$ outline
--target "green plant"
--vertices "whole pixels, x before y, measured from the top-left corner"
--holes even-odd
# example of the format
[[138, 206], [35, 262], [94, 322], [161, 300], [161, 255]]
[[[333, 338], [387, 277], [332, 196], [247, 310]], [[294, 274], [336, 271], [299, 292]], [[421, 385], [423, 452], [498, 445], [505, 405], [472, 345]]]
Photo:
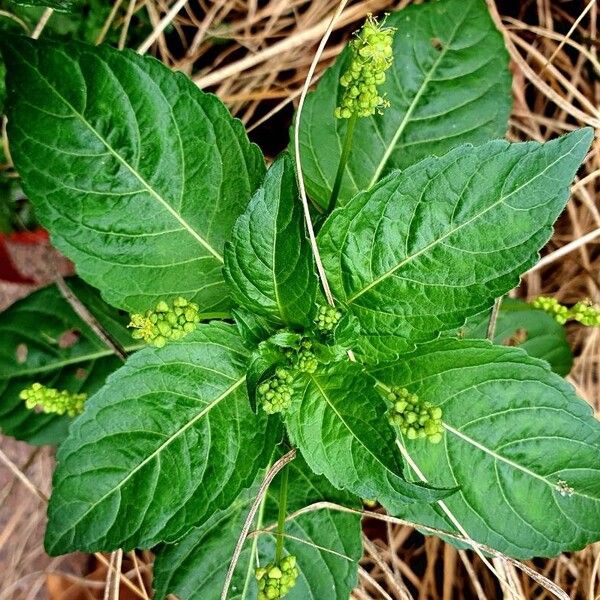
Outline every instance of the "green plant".
[[[285, 152], [266, 171], [262, 155], [216, 97], [200, 92], [185, 76], [132, 52], [11, 37], [0, 43], [8, 72], [8, 135], [15, 164], [41, 221], [87, 283], [99, 289], [106, 304], [77, 279], [69, 284], [110, 334], [132, 353], [122, 366], [79, 319], [80, 341], [66, 348], [52, 342], [78, 318], [52, 287], [44, 290], [0, 318], [0, 331], [55, 304], [47, 319], [36, 319], [25, 343], [13, 332], [3, 343], [0, 370], [5, 386], [0, 423], [6, 432], [35, 441], [51, 438], [50, 426], [66, 417], [30, 414], [17, 395], [34, 380], [50, 388], [91, 395], [59, 447], [46, 538], [48, 553], [156, 547], [155, 597], [219, 598], [233, 555], [231, 597], [349, 598], [361, 551], [359, 499], [377, 500], [386, 510], [458, 544], [482, 544], [517, 558], [552, 555], [600, 540], [599, 426], [590, 408], [548, 364], [514, 345], [549, 359], [548, 348], [532, 345], [543, 312], [534, 311], [527, 339], [505, 346], [472, 337], [496, 300], [518, 284], [519, 276], [534, 264], [568, 198], [568, 188], [591, 143], [592, 131], [584, 128], [545, 144], [502, 142], [510, 107], [507, 56], [482, 0], [441, 0], [388, 15], [384, 32], [392, 48], [384, 78], [376, 76], [373, 110], [334, 115], [348, 88], [339, 81], [365, 43], [383, 41], [361, 33], [321, 80], [298, 119], [303, 173], [320, 227], [316, 247], [311, 245], [299, 196], [295, 159]], [[259, 502], [253, 535], [237, 555], [234, 549], [263, 481], [277, 458], [292, 446], [300, 455], [282, 469]], [[106, 369], [90, 388], [70, 374], [98, 361]], [[336, 305], [329, 308], [314, 267], [317, 250]], [[116, 309], [128, 311], [136, 336], [154, 344], [139, 350], [125, 328], [130, 319]], [[323, 499], [326, 507], [285, 518]]]

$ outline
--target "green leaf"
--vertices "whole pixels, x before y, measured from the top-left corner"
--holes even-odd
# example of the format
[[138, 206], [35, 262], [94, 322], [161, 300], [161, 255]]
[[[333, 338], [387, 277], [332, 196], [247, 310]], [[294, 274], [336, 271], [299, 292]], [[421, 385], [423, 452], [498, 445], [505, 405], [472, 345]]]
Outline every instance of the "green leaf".
[[[495, 346], [486, 341], [464, 341], [447, 339], [424, 345], [395, 364], [375, 369], [373, 375], [388, 385], [404, 386], [422, 399], [443, 408], [444, 440], [437, 446], [417, 441], [404, 441], [407, 450], [428, 481], [435, 486], [459, 486], [460, 491], [444, 501], [447, 507], [471, 538], [517, 558], [555, 555], [561, 552], [578, 550], [600, 538], [600, 423], [594, 418], [591, 407], [577, 397], [569, 384], [549, 370], [547, 363], [530, 357], [520, 349]], [[399, 514], [416, 523], [440, 526], [447, 531], [457, 530], [439, 508], [420, 504], [403, 507]]]
[[[33, 444], [59, 443], [65, 438], [71, 418], [39, 413], [27, 409], [18, 394], [35, 382], [59, 389], [93, 394], [103, 385], [107, 376], [123, 364], [74, 311], [55, 286], [51, 285], [30, 295], [0, 314], [0, 426], [1, 432]], [[133, 343], [126, 327], [128, 317], [103, 302], [96, 291], [77, 279], [71, 279], [66, 281], [74, 293], [88, 308], [109, 334], [131, 352], [141, 346]]]
[[180, 296], [198, 302], [203, 313], [228, 308], [227, 289], [221, 273], [224, 241], [230, 237], [233, 224], [264, 177], [264, 162], [257, 147], [249, 143], [241, 123], [233, 118], [215, 96], [201, 92], [187, 77], [171, 72], [155, 59], [142, 57], [130, 51], [118, 52], [105, 46], [93, 47], [77, 43], [59, 44], [6, 35], [0, 46], [8, 69], [8, 131], [12, 156], [41, 222], [51, 231], [53, 243], [76, 264], [81, 277], [100, 289], [108, 302], [137, 313], [156, 305], [159, 300]]
[[593, 132], [588, 127], [542, 145], [534, 142], [514, 144], [496, 140], [479, 147], [461, 146], [441, 158], [429, 158], [399, 173], [393, 173], [367, 192], [360, 193], [348, 204], [332, 213], [321, 230], [319, 240], [323, 261], [335, 298], [359, 321], [362, 334], [359, 349], [365, 359], [392, 358], [422, 342], [437, 338], [439, 332], [461, 326], [466, 318], [490, 307], [495, 300], [518, 284], [520, 274], [537, 262], [539, 250], [551, 236], [552, 225], [564, 207], [568, 197], [568, 188], [592, 140]]
[[275, 331], [275, 324], [264, 318], [242, 309], [232, 309], [232, 313], [239, 333], [248, 349], [254, 349], [263, 341], [272, 335]]
[[[543, 359], [549, 363], [553, 371], [565, 377], [570, 371], [574, 359], [566, 335], [564, 327], [545, 311], [536, 309], [522, 300], [506, 298], [502, 303], [496, 326], [494, 343], [511, 346], [517, 346], [524, 350], [532, 357]], [[477, 339], [485, 338], [490, 315], [488, 311], [486, 313], [470, 318], [460, 331], [465, 338]]]
[[293, 444], [298, 447], [307, 463], [315, 473], [322, 474], [335, 486], [364, 498], [377, 500], [392, 512], [400, 510], [405, 504], [420, 500], [430, 502], [452, 493], [449, 489], [437, 490], [428, 486], [407, 482], [402, 475], [402, 464], [395, 443], [395, 434], [388, 422], [385, 403], [374, 387], [374, 382], [363, 370], [361, 366], [346, 360], [329, 366], [311, 375], [305, 374], [298, 376], [292, 406], [285, 416], [288, 433]]
[[[386, 83], [380, 88], [392, 105], [380, 115], [359, 119], [356, 125], [351, 153], [343, 180], [338, 205], [345, 204], [358, 192], [369, 188], [393, 169], [404, 168], [430, 155], [442, 155], [454, 147], [467, 142], [477, 144], [505, 135], [511, 106], [511, 78], [508, 68], [508, 57], [501, 34], [496, 30], [483, 0], [441, 0], [407, 8], [389, 15], [386, 24], [397, 28], [393, 44], [394, 62], [386, 74]], [[334, 110], [341, 96], [340, 77], [348, 66], [350, 55], [347, 48], [321, 80], [316, 91], [308, 96], [302, 115], [300, 129], [302, 164], [309, 196], [323, 206], [327, 206], [338, 166], [348, 121], [334, 118]]]
[[234, 326], [214, 322], [200, 327], [181, 341], [171, 343], [161, 349], [147, 348], [133, 355], [124, 366], [109, 378], [105, 387], [88, 401], [84, 412], [71, 426], [68, 439], [60, 446], [49, 508], [49, 520], [45, 542], [48, 553], [59, 554], [77, 550], [93, 551], [152, 546], [161, 541], [174, 541], [194, 525], [204, 522], [213, 512], [229, 505], [254, 479], [257, 472], [271, 456], [279, 428], [264, 415], [252, 415], [245, 391], [245, 368], [247, 354]]
[[305, 228], [302, 208], [299, 198], [293, 161], [285, 152], [270, 168], [261, 187], [253, 197], [245, 212], [240, 216], [234, 226], [232, 240], [226, 243], [224, 275], [234, 299], [244, 308], [257, 314], [276, 319], [287, 326], [309, 326], [314, 311], [317, 286], [313, 257]]
[[[297, 556], [300, 575], [294, 588], [286, 595], [286, 600], [304, 600], [308, 598], [325, 598], [333, 600], [347, 600], [357, 581], [357, 565], [362, 553], [360, 516], [322, 509], [304, 514], [287, 522], [285, 548], [287, 553]], [[231, 558], [250, 505], [256, 495], [257, 485], [250, 493], [244, 495], [229, 509], [216, 514], [203, 526], [193, 529], [175, 545], [163, 546], [158, 550], [154, 566], [155, 600], [163, 600], [169, 592], [175, 594], [181, 600], [205, 600], [219, 597]], [[359, 508], [355, 498], [332, 487], [325, 478], [314, 475], [301, 458], [297, 457], [289, 466], [288, 514], [313, 503], [326, 500], [352, 507]], [[247, 540], [234, 575], [229, 600], [254, 600], [257, 596], [252, 548], [253, 540]], [[266, 505], [255, 528], [263, 528], [277, 522], [278, 480], [269, 489]], [[273, 559], [275, 543], [273, 534], [261, 535], [257, 545], [262, 565]]]
[[10, 0], [10, 2], [16, 5], [29, 7], [34, 6], [39, 6], [51, 8], [58, 11], [71, 12], [81, 0]]

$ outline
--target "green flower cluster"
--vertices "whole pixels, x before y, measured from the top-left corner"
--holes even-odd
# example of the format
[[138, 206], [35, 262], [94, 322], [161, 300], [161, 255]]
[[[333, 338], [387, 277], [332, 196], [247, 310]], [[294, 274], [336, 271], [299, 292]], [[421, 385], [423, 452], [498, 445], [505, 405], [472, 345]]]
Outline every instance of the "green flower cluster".
[[377, 87], [385, 82], [385, 71], [391, 66], [393, 59], [392, 41], [396, 29], [392, 27], [385, 27], [384, 22], [380, 24], [373, 16], [369, 15], [362, 29], [356, 33], [356, 37], [350, 44], [352, 56], [349, 68], [340, 78], [340, 84], [345, 90], [340, 104], [335, 110], [335, 118], [347, 119], [355, 115], [359, 117], [369, 117], [389, 106], [389, 101], [379, 94]]
[[283, 598], [295, 585], [299, 572], [296, 566], [296, 557], [292, 555], [288, 555], [278, 563], [272, 562], [263, 567], [256, 568], [255, 574], [258, 584], [259, 591], [258, 596], [258, 600], [275, 600]]
[[179, 296], [173, 302], [171, 307], [164, 301], [159, 302], [154, 310], [149, 310], [144, 314], [132, 314], [128, 327], [133, 328], [132, 337], [136, 339], [141, 339], [150, 344], [160, 348], [164, 346], [168, 340], [176, 340], [195, 330], [200, 320], [198, 305]]
[[284, 367], [278, 367], [274, 375], [260, 384], [257, 389], [257, 397], [263, 408], [267, 414], [273, 414], [286, 411], [291, 405], [293, 390], [292, 385], [294, 377], [291, 371]]
[[570, 318], [579, 322], [586, 326], [595, 327], [600, 327], [600, 307], [594, 305], [589, 301], [580, 301], [573, 306], [570, 311]]
[[285, 366], [277, 367], [275, 374], [261, 383], [257, 388], [257, 400], [268, 414], [272, 414], [286, 411], [291, 405], [293, 393], [292, 384], [297, 373], [313, 373], [317, 370], [320, 361], [317, 356], [312, 350], [313, 342], [306, 338], [301, 341], [299, 348], [285, 350], [285, 355], [287, 359]]
[[600, 307], [593, 305], [590, 300], [579, 301], [571, 308], [561, 304], [554, 298], [550, 297], [540, 296], [532, 301], [531, 305], [535, 308], [543, 310], [554, 317], [557, 322], [562, 325], [569, 320], [575, 320], [586, 326], [595, 327], [600, 327]]
[[328, 333], [332, 332], [342, 316], [342, 312], [336, 308], [327, 304], [319, 306], [315, 322], [317, 330], [323, 333]]
[[390, 423], [399, 427], [400, 431], [410, 439], [427, 438], [431, 443], [436, 444], [442, 440], [443, 429], [442, 422], [442, 411], [440, 407], [435, 407], [431, 403], [422, 401], [415, 394], [411, 394], [406, 388], [392, 387], [387, 394], [387, 398], [392, 404], [389, 414]]
[[531, 302], [532, 307], [543, 310], [552, 316], [560, 325], [565, 324], [570, 317], [570, 313], [569, 308], [559, 303], [555, 298], [550, 297], [540, 296]]
[[84, 393], [75, 394], [65, 390], [58, 390], [53, 388], [49, 388], [39, 383], [33, 383], [30, 387], [21, 391], [19, 397], [24, 400], [28, 409], [32, 409], [38, 407], [45, 413], [53, 413], [61, 415], [66, 414], [72, 418], [82, 412], [87, 395]]
[[300, 349], [296, 352], [291, 354], [292, 362], [298, 371], [306, 373], [313, 373], [317, 370], [319, 362], [316, 355], [312, 351], [312, 341], [306, 339], [301, 342]]

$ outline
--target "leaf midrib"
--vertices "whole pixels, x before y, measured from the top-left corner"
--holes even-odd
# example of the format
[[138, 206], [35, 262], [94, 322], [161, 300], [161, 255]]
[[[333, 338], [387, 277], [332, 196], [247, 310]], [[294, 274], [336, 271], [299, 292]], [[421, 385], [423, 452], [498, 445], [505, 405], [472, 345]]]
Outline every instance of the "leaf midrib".
[[[552, 482], [524, 466], [495, 452], [481, 443], [446, 423], [442, 423], [445, 429], [460, 439], [480, 450], [491, 457], [495, 463], [500, 462], [520, 471], [525, 474], [542, 482], [555, 491], [557, 482]], [[572, 495], [576, 495], [598, 503], [600, 499], [583, 493], [574, 489]]]
[[135, 168], [131, 166], [87, 120], [82, 114], [77, 111], [73, 105], [56, 90], [42, 73], [20, 53], [19, 53], [23, 62], [35, 71], [41, 80], [62, 103], [87, 127], [115, 158], [138, 180], [151, 196], [155, 198], [182, 226], [191, 236], [221, 263], [224, 262], [223, 256], [172, 207], [145, 179]]
[[[80, 363], [87, 362], [114, 355], [114, 351], [110, 349], [106, 349], [101, 351], [85, 354], [56, 362], [52, 362], [41, 366], [21, 371], [17, 371], [12, 375], [4, 378], [0, 377], [0, 379], [8, 380], [43, 373], [50, 371], [58, 370], [64, 367], [74, 365]], [[145, 347], [147, 344], [133, 344], [124, 347], [125, 352], [129, 354]]]
[[420, 100], [432, 79], [438, 67], [445, 57], [458, 31], [464, 22], [464, 17], [451, 33], [449, 40], [443, 47], [438, 57], [425, 77], [420, 88], [414, 97], [406, 112], [404, 117], [398, 127], [376, 169], [367, 189], [371, 188], [379, 179], [400, 137], [410, 122], [410, 120]]
[[351, 304], [358, 298], [389, 277], [404, 266], [424, 253], [435, 247], [446, 239], [485, 215], [489, 211], [506, 202], [505, 201], [543, 175], [556, 164], [572, 153], [577, 146], [583, 139], [582, 137], [566, 154], [562, 154], [549, 164], [541, 171], [505, 196], [501, 196], [500, 198], [485, 209], [433, 241], [425, 246], [420, 250], [402, 260], [396, 265], [375, 279], [366, 286], [346, 299], [346, 304]]
[[358, 441], [360, 445], [375, 461], [383, 466], [387, 472], [391, 473], [395, 477], [399, 476], [390, 469], [367, 447], [365, 445], [360, 437], [356, 435], [333, 404], [323, 388], [319, 384], [314, 376], [308, 375], [317, 388], [325, 400], [340, 420], [346, 429], [351, 433], [352, 437]]
[[141, 469], [149, 463], [153, 459], [161, 454], [163, 450], [184, 433], [222, 401], [235, 391], [240, 386], [246, 381], [245, 375], [240, 378], [215, 399], [204, 407], [199, 413], [167, 438], [162, 444], [135, 467], [116, 485], [109, 490], [98, 500], [89, 506], [87, 510], [80, 515], [77, 519], [69, 523], [69, 530], [73, 529], [92, 511], [114, 493], [118, 490]]

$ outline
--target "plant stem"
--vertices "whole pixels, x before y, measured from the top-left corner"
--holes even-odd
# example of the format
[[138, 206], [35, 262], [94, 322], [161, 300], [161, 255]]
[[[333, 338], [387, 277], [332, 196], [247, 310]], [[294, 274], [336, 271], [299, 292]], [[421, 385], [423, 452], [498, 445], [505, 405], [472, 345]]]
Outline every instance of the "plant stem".
[[331, 196], [328, 205], [328, 212], [331, 212], [335, 207], [338, 198], [345, 169], [352, 145], [355, 126], [358, 118], [356, 113], [353, 113], [351, 117], [349, 118], [340, 160], [337, 171]]
[[275, 560], [277, 564], [283, 559], [284, 539], [284, 532], [287, 509], [287, 497], [289, 473], [289, 469], [286, 465], [281, 474], [281, 481], [278, 505], [278, 518], [276, 534], [277, 538], [276, 545], [276, 553]]

